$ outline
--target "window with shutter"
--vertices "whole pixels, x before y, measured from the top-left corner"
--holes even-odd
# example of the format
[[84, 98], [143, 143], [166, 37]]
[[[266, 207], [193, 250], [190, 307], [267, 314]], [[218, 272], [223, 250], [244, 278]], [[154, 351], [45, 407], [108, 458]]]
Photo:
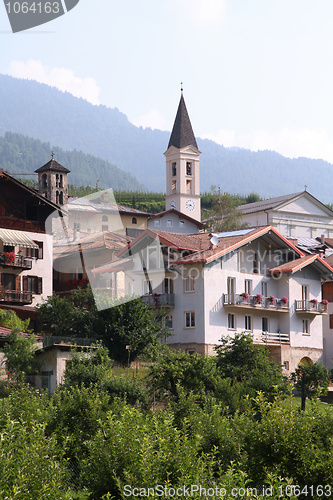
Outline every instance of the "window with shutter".
[[42, 277], [38, 277], [38, 294], [41, 295], [42, 293]]

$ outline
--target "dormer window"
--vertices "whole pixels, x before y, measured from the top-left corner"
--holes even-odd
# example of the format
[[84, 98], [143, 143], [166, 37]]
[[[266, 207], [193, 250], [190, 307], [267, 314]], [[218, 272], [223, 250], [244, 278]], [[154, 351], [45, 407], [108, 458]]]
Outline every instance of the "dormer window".
[[186, 162], [186, 175], [190, 176], [191, 174], [192, 176], [192, 166], [191, 162]]
[[177, 172], [176, 163], [175, 161], [173, 164], [172, 162], [172, 175], [173, 177], [176, 176], [176, 170]]

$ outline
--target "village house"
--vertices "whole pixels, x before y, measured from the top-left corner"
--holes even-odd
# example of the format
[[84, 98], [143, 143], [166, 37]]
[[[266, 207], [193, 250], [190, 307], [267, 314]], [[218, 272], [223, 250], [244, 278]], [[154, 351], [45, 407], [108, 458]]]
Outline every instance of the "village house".
[[34, 319], [34, 307], [53, 292], [52, 278], [53, 260], [53, 249], [52, 234], [48, 233], [47, 220], [54, 213], [58, 213], [62, 218], [63, 212], [59, 206], [26, 186], [5, 172], [1, 171], [0, 176], [0, 307], [13, 308], [18, 315], [24, 319], [28, 317]]

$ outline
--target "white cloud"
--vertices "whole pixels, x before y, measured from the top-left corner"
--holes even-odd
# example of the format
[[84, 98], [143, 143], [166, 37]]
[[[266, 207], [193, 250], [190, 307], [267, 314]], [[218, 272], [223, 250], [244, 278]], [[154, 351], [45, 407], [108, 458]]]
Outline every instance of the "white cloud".
[[275, 151], [285, 156], [292, 158], [301, 156], [316, 159], [323, 159], [333, 163], [333, 138], [329, 137], [327, 131], [322, 129], [311, 129], [307, 128], [291, 129], [286, 127], [275, 133], [269, 132], [262, 130], [256, 130], [243, 134], [239, 134], [233, 130], [220, 130], [215, 133], [205, 134], [202, 138], [207, 138], [212, 140], [227, 147], [237, 146], [255, 151], [262, 150], [270, 150]]
[[145, 128], [149, 127], [153, 129], [156, 129], [165, 130], [165, 125], [166, 121], [164, 116], [158, 111], [158, 110], [155, 109], [151, 110], [146, 114], [131, 120], [132, 123], [137, 126], [141, 126]]
[[75, 76], [72, 70], [64, 68], [52, 68], [43, 65], [41, 61], [29, 60], [27, 62], [17, 61], [12, 61], [9, 68], [8, 74], [14, 77], [32, 80], [54, 87], [62, 91], [66, 91], [77, 97], [82, 98], [95, 105], [100, 103], [99, 98], [100, 90], [95, 79], [90, 77], [82, 78]]

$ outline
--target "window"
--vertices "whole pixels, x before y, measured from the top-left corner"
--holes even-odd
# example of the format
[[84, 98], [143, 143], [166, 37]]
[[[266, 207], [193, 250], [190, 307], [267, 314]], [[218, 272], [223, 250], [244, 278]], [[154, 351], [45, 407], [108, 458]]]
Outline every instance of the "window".
[[4, 290], [15, 290], [16, 288], [16, 275], [7, 273], [4, 273], [1, 275], [2, 283]]
[[154, 219], [154, 225], [155, 227], [158, 226], [156, 227], [160, 226], [160, 219], [156, 219], [155, 221]]
[[250, 295], [252, 295], [252, 280], [244, 280], [244, 291]]
[[186, 190], [187, 194], [191, 194], [192, 192], [192, 181], [190, 180], [186, 180]]
[[105, 215], [103, 215], [102, 218], [102, 222], [108, 222], [108, 217]]
[[303, 308], [306, 308], [306, 303], [309, 299], [309, 286], [307, 285], [302, 285], [302, 296]]
[[227, 294], [228, 294], [231, 299], [236, 292], [236, 279], [233, 277], [228, 277], [227, 280]]
[[173, 318], [172, 314], [168, 314], [165, 319], [165, 326], [170, 329], [173, 329]]
[[41, 277], [33, 276], [23, 276], [23, 291], [26, 291], [31, 292], [38, 295], [42, 294], [42, 279]]
[[302, 330], [303, 334], [308, 335], [310, 333], [309, 330], [309, 320], [307, 319], [303, 319], [302, 322]]
[[184, 286], [185, 285], [184, 291], [187, 292], [191, 292], [195, 291], [195, 277], [190, 274], [189, 274], [185, 276]]
[[176, 170], [177, 172], [176, 163], [175, 161], [173, 164], [172, 162], [172, 175], [173, 177], [176, 176]]
[[137, 224], [137, 220], [136, 217], [133, 217], [132, 220], [132, 224]]
[[269, 330], [269, 321], [267, 317], [263, 317], [262, 320], [262, 332], [268, 332]]
[[59, 194], [59, 204], [62, 205], [64, 204], [63, 192], [61, 191]]
[[268, 282], [262, 282], [261, 285], [261, 294], [264, 296], [262, 297], [266, 297], [268, 296], [267, 283]]
[[283, 366], [284, 369], [288, 371], [289, 371], [289, 361], [284, 361]]
[[172, 182], [172, 192], [175, 193], [177, 189], [177, 182], [178, 181], [174, 180]]
[[31, 256], [35, 256], [38, 259], [43, 259], [43, 242], [38, 241], [34, 241], [38, 246], [39, 247], [37, 251], [37, 249], [33, 249], [34, 253], [35, 254]]
[[188, 176], [192, 175], [192, 166], [191, 162], [186, 162], [186, 175], [190, 175]]
[[185, 312], [185, 328], [191, 328], [195, 327], [195, 312], [191, 311], [189, 312]]
[[248, 331], [252, 331], [252, 317], [249, 315], [245, 315], [245, 330]]
[[179, 222], [179, 227], [183, 228], [184, 226], [185, 228], [185, 221], [181, 220]]
[[235, 315], [230, 313], [228, 315], [228, 329], [235, 329]]
[[173, 221], [171, 220], [167, 220], [167, 227], [172, 227], [173, 223]]
[[169, 277], [164, 279], [163, 288], [163, 293], [168, 294], [173, 294], [173, 279]]
[[43, 174], [42, 177], [42, 184], [43, 188], [47, 188], [47, 174]]
[[255, 252], [253, 260], [253, 273], [254, 273], [258, 274], [259, 272], [259, 263], [258, 252]]

